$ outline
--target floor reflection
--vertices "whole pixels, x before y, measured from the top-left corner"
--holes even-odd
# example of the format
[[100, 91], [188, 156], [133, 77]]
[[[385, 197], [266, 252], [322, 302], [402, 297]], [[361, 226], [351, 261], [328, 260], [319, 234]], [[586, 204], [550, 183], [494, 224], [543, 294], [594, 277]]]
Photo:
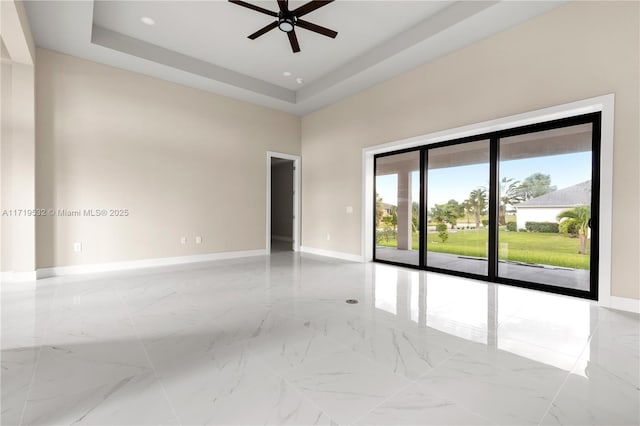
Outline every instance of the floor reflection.
[[568, 370], [573, 367], [573, 362], [567, 362], [566, 356], [576, 356], [584, 353], [588, 358], [589, 350], [588, 341], [597, 323], [597, 310], [592, 302], [573, 298], [551, 295], [529, 290], [407, 269], [376, 263], [374, 269], [373, 292], [375, 296], [375, 308], [396, 316], [397, 321], [410, 321], [421, 327], [431, 328], [454, 336], [521, 356], [556, 367]]

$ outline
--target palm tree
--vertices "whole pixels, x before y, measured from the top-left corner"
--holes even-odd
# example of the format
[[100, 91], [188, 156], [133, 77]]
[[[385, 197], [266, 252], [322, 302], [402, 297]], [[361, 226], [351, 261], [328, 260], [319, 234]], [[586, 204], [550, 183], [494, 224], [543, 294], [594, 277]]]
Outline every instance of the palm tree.
[[565, 219], [571, 220], [575, 222], [579, 232], [580, 244], [579, 254], [587, 254], [587, 240], [590, 217], [590, 206], [580, 206], [560, 213], [556, 216], [558, 220]]
[[437, 223], [444, 223], [447, 217], [448, 212], [445, 206], [446, 205], [436, 205], [430, 210], [429, 215], [431, 221]]
[[516, 181], [512, 178], [503, 177], [500, 186], [500, 195], [499, 218], [499, 225], [506, 225], [506, 209], [507, 205], [513, 205], [525, 200], [521, 190], [519, 181]]
[[452, 230], [457, 224], [457, 219], [464, 215], [464, 210], [463, 206], [454, 199], [450, 199], [444, 206], [446, 210], [446, 220], [450, 225]]
[[480, 217], [486, 213], [487, 201], [487, 189], [479, 187], [471, 191], [469, 198], [470, 208], [474, 215], [475, 221], [475, 226], [477, 230], [480, 226]]
[[465, 217], [466, 217], [466, 221], [467, 225], [469, 224], [470, 220], [470, 214], [472, 210], [472, 204], [470, 200], [471, 199], [465, 199], [461, 204], [463, 208]]

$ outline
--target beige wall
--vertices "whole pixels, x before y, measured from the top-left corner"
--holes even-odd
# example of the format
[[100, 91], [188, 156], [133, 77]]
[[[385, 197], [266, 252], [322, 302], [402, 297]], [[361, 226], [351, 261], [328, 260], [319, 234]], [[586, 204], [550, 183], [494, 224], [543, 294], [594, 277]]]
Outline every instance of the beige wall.
[[[562, 7], [353, 96], [302, 119], [302, 215], [303, 219], [302, 244], [307, 247], [361, 254], [362, 148], [383, 143], [611, 93], [616, 95], [615, 113], [612, 295], [639, 299], [640, 224], [638, 220], [640, 205], [639, 147], [640, 85], [640, 4], [636, 2], [575, 2]], [[354, 214], [345, 214], [345, 206], [354, 206]]]
[[35, 218], [25, 213], [35, 208], [35, 109], [33, 43], [23, 3], [10, 0], [0, 2], [0, 41], [2, 53], [2, 61], [0, 75], [0, 107], [1, 111], [0, 150], [0, 210], [3, 214], [0, 220], [0, 271], [5, 272], [33, 272], [35, 268]]
[[[72, 209], [129, 209], [129, 217], [61, 217], [40, 219], [37, 223], [37, 264], [39, 268], [257, 249], [265, 248], [266, 150], [299, 154], [300, 118], [295, 116], [38, 48], [36, 77], [37, 97], [37, 204], [39, 208]], [[73, 251], [73, 242], [82, 242], [83, 250], [79, 254]], [[202, 245], [196, 245], [194, 240], [197, 235], [204, 237]], [[182, 236], [189, 238], [186, 245], [179, 244]]]

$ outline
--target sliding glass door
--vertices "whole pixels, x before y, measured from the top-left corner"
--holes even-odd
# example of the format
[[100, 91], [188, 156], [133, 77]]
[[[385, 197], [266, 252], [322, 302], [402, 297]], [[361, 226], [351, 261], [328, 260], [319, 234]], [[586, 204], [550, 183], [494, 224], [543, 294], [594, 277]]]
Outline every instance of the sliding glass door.
[[500, 190], [498, 224], [498, 276], [509, 279], [589, 292], [590, 286], [592, 232], [591, 225], [592, 205], [593, 123], [585, 123], [506, 137], [499, 140], [499, 186]]
[[431, 268], [486, 276], [488, 272], [488, 201], [490, 162], [490, 140], [482, 140], [471, 142], [461, 143], [433, 148], [427, 150], [427, 221], [425, 242], [426, 254], [426, 266]]
[[419, 237], [420, 221], [419, 217], [420, 187], [420, 150], [406, 152], [378, 157], [375, 161], [375, 227], [374, 234], [375, 248], [374, 259], [406, 265], [419, 266]]
[[597, 299], [597, 257], [598, 237], [600, 113], [590, 114], [423, 146], [415, 149], [377, 155], [374, 160], [375, 178], [375, 245], [374, 260], [383, 262], [588, 298]]

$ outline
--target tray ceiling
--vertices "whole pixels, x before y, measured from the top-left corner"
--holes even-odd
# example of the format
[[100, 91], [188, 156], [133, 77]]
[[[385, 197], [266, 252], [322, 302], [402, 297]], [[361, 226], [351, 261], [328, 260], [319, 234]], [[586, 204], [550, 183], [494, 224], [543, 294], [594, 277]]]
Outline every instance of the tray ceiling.
[[[276, 29], [256, 40], [249, 40], [247, 36], [273, 19], [224, 1], [30, 1], [26, 5], [34, 37], [38, 46], [83, 58], [297, 114], [306, 114], [366, 88], [552, 9], [563, 2], [427, 1], [356, 1], [338, 0], [307, 15], [305, 19], [338, 31], [337, 39], [332, 39], [301, 29], [296, 30], [303, 52], [293, 54], [285, 35]], [[251, 2], [267, 9], [278, 10], [274, 0]], [[156, 23], [148, 26], [140, 20], [145, 16]], [[306, 2], [291, 1], [290, 9]]]

